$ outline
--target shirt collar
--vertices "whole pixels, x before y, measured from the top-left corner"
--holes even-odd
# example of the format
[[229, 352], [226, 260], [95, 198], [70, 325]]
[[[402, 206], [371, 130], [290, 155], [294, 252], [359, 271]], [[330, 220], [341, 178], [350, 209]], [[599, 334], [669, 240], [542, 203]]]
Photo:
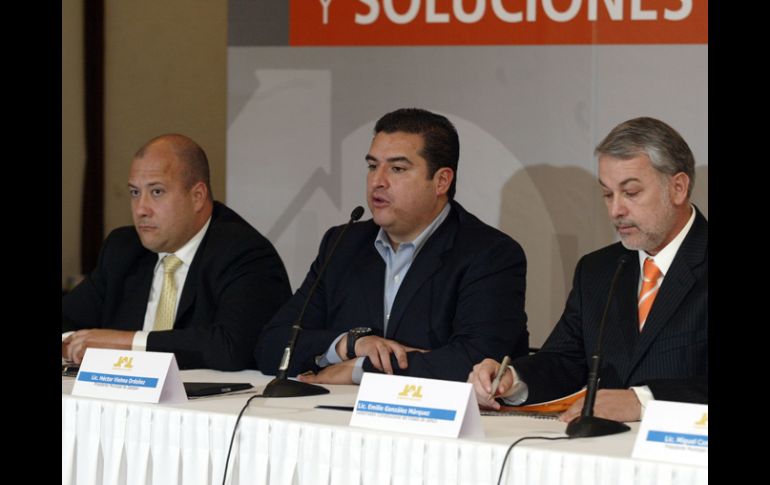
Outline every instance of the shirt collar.
[[694, 207], [690, 205], [692, 213], [687, 223], [680, 231], [674, 239], [670, 242], [660, 251], [655, 256], [651, 256], [642, 250], [638, 251], [640, 265], [643, 269], [644, 260], [649, 257], [653, 260], [664, 276], [668, 271], [678, 250], [689, 232], [695, 220], [696, 211]]
[[[400, 244], [399, 247], [403, 246], [414, 246], [414, 256], [416, 256], [425, 243], [436, 230], [444, 221], [447, 217], [451, 208], [448, 202], [441, 211], [427, 227], [412, 241]], [[392, 250], [392, 246], [385, 230], [381, 226], [374, 242], [376, 248], [381, 255], [386, 251]]]
[[[211, 222], [211, 215], [202, 228], [184, 245], [178, 250], [173, 253], [173, 254], [181, 260], [183, 264], [189, 267]], [[171, 254], [166, 252], [158, 253], [158, 262], [156, 265], [160, 263], [166, 255]]]

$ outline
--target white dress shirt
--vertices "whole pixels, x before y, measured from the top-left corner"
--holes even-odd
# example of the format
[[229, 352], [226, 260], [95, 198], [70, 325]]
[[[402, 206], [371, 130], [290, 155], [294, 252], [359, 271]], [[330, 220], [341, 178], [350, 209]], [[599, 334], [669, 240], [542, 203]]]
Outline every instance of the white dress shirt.
[[[132, 343], [132, 350], [139, 351], [146, 351], [148, 334], [153, 328], [161, 291], [164, 277], [164, 268], [162, 262], [163, 258], [170, 253], [160, 252], [154, 270], [153, 279], [144, 320], [143, 331], [136, 331]], [[190, 266], [211, 221], [210, 216], [203, 227], [183, 246], [173, 254], [183, 262], [173, 274], [177, 290], [175, 309], [175, 314], [178, 306]]]

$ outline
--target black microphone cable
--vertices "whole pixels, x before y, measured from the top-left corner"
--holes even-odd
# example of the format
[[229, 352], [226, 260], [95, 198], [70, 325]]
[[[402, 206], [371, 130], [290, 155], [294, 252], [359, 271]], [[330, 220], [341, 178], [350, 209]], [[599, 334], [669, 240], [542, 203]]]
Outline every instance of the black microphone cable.
[[257, 394], [250, 397], [246, 402], [239, 413], [236, 420], [232, 434], [226, 458], [223, 476], [222, 485], [225, 485], [230, 455], [234, 442], [234, 440], [239, 423], [243, 414], [253, 399], [260, 397], [265, 397], [261, 394]]
[[513, 448], [517, 444], [525, 440], [532, 439], [557, 440], [569, 439], [568, 436], [555, 437], [533, 436], [526, 436], [517, 440], [511, 444], [508, 448], [504, 457], [497, 483], [499, 485], [502, 483], [502, 478], [506, 463], [507, 459]]
[[[222, 485], [225, 485], [225, 483], [230, 456], [239, 422], [246, 409], [254, 398], [261, 397], [279, 397], [300, 396], [318, 394], [318, 392], [313, 392], [307, 393], [297, 392], [285, 394], [278, 392], [272, 393], [271, 390], [277, 389], [276, 383], [281, 384], [287, 384], [296, 381], [288, 381], [287, 376], [291, 356], [298, 334], [301, 329], [301, 321], [312, 295], [319, 283], [325, 269], [348, 227], [354, 222], [361, 218], [364, 212], [363, 207], [358, 206], [353, 209], [349, 220], [339, 233], [333, 245], [320, 269], [315, 282], [313, 284], [303, 305], [297, 321], [293, 326], [293, 332], [282, 357], [282, 362], [275, 379], [267, 385], [261, 394], [254, 395], [247, 400], [237, 417], [231, 438], [224, 469]], [[302, 384], [305, 388], [312, 387], [316, 387], [322, 389], [324, 393], [328, 393], [329, 391], [319, 386], [313, 386], [305, 383], [297, 382], [295, 384]]]

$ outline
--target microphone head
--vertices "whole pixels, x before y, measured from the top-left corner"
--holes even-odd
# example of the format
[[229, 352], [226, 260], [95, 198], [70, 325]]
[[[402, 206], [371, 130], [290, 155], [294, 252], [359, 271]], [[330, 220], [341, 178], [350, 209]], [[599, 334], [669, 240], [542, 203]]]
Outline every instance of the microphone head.
[[356, 206], [351, 213], [350, 218], [351, 221], [355, 221], [359, 220], [362, 216], [364, 212], [364, 208], [361, 206]]
[[618, 265], [624, 265], [629, 259], [629, 255], [627, 254], [622, 254], [618, 259]]

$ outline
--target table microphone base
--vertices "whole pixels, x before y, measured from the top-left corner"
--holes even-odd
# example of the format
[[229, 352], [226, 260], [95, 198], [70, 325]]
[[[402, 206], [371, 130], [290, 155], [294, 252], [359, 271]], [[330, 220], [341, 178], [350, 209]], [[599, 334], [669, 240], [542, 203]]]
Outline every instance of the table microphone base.
[[623, 423], [593, 416], [579, 416], [570, 421], [566, 429], [566, 434], [571, 438], [600, 436], [616, 434], [631, 430], [629, 426]]
[[325, 394], [331, 392], [327, 389], [320, 386], [293, 380], [276, 378], [269, 382], [261, 394], [265, 397], [298, 397]]

